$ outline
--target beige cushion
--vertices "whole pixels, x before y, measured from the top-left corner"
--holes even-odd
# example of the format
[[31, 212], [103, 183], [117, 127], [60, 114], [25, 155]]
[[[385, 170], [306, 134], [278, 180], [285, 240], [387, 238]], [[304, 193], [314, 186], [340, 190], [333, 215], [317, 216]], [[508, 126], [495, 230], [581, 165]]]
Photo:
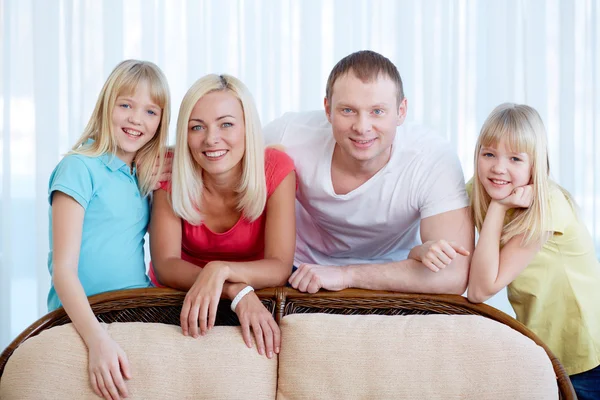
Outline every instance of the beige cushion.
[[283, 339], [279, 362], [278, 399], [495, 399], [541, 399], [545, 400], [558, 398], [557, 384], [551, 363], [544, 350], [528, 338], [507, 326], [480, 316], [415, 315], [411, 316], [357, 316], [314, 314], [297, 314], [284, 317], [281, 326]]
[[[131, 364], [133, 377], [127, 384], [131, 399], [275, 399], [278, 362], [259, 355], [255, 348], [249, 349], [244, 344], [239, 327], [215, 327], [206, 336], [195, 339], [183, 336], [180, 327], [162, 324], [140, 323], [114, 323], [106, 326], [112, 338], [118, 342], [126, 353]], [[73, 326], [69, 324], [47, 330], [23, 343], [9, 359], [0, 382], [0, 398], [4, 400], [15, 399], [97, 399], [90, 386], [87, 370], [87, 350]]]

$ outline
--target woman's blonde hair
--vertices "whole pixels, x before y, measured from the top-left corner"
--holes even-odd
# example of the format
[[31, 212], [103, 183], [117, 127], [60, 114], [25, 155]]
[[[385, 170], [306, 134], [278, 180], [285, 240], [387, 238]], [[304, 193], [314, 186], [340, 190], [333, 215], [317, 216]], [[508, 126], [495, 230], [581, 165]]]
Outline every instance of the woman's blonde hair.
[[[117, 153], [118, 146], [115, 133], [112, 128], [112, 115], [116, 101], [119, 96], [133, 94], [140, 84], [147, 83], [152, 101], [161, 108], [161, 119], [156, 133], [152, 139], [136, 152], [134, 160], [137, 169], [138, 183], [141, 193], [145, 196], [151, 193], [157, 183], [163, 166], [166, 146], [168, 137], [168, 129], [170, 117], [170, 93], [167, 81], [165, 76], [158, 66], [148, 61], [126, 60], [118, 64], [110, 74], [101, 91], [90, 119], [82, 135], [73, 147], [70, 153], [81, 154], [92, 157], [97, 157], [107, 153], [113, 156]], [[157, 160], [159, 165], [158, 173], [152, 174]], [[89, 139], [94, 139], [93, 143], [87, 143]]]
[[196, 104], [203, 96], [216, 91], [227, 91], [234, 95], [240, 102], [244, 116], [245, 130], [245, 148], [242, 160], [242, 173], [239, 184], [236, 189], [238, 196], [238, 204], [237, 209], [243, 213], [244, 217], [252, 221], [256, 220], [263, 212], [265, 207], [267, 194], [264, 166], [264, 146], [259, 116], [253, 99], [247, 87], [239, 80], [233, 76], [211, 74], [198, 79], [187, 92], [182, 101], [179, 112], [177, 123], [177, 133], [172, 175], [172, 184], [171, 199], [174, 212], [183, 219], [194, 225], [199, 225], [202, 221], [202, 194], [203, 188], [202, 169], [195, 161], [190, 151], [188, 144], [189, 119], [192, 111]]
[[569, 194], [549, 179], [549, 167], [546, 131], [541, 118], [536, 110], [529, 106], [510, 103], [504, 103], [494, 109], [483, 124], [476, 146], [474, 158], [474, 170], [473, 189], [471, 197], [471, 207], [476, 228], [480, 231], [484, 221], [491, 199], [479, 179], [478, 162], [482, 147], [496, 147], [500, 140], [504, 140], [507, 147], [514, 152], [527, 154], [531, 161], [531, 182], [533, 189], [533, 202], [529, 208], [514, 209], [505, 223], [501, 236], [501, 245], [505, 244], [516, 235], [524, 234], [523, 245], [542, 238], [549, 230], [549, 211], [548, 207], [550, 186], [558, 186], [570, 201]]

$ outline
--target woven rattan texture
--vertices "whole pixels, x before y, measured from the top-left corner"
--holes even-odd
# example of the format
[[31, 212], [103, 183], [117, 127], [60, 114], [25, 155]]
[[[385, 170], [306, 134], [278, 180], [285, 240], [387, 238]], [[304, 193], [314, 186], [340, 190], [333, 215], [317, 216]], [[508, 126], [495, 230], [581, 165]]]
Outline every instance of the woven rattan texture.
[[465, 314], [480, 315], [472, 310], [458, 306], [436, 302], [416, 300], [381, 298], [368, 298], [370, 299], [358, 298], [354, 299], [350, 298], [308, 298], [306, 299], [288, 299], [285, 308], [284, 315], [299, 313], [319, 313], [353, 315], [415, 315], [438, 314], [461, 315]]

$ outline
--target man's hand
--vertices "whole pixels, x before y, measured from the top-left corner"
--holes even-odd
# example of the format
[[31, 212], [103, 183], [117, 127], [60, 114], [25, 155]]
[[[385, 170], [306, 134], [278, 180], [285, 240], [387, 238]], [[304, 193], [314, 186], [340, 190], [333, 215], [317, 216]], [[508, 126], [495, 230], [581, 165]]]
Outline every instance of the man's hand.
[[462, 246], [452, 241], [439, 240], [435, 241], [428, 241], [419, 246], [414, 247], [409, 254], [409, 258], [419, 261], [429, 269], [434, 272], [437, 272], [450, 264], [458, 255], [467, 256], [471, 253]]
[[291, 275], [288, 281], [292, 287], [302, 292], [315, 293], [322, 289], [337, 291], [345, 289], [350, 287], [349, 270], [347, 267], [339, 266], [323, 266], [312, 264], [301, 264], [299, 268]]

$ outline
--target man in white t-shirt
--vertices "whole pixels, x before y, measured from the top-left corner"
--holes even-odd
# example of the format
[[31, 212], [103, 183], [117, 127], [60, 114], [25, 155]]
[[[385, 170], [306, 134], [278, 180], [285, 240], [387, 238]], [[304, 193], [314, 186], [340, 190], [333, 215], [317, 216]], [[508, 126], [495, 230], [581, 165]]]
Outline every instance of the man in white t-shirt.
[[267, 145], [281, 144], [295, 162], [298, 180], [296, 209], [297, 227], [296, 269], [289, 279], [291, 286], [305, 292], [314, 293], [320, 289], [339, 290], [350, 287], [408, 292], [462, 294], [466, 289], [470, 256], [474, 243], [474, 230], [468, 210], [468, 201], [461, 166], [449, 143], [436, 134], [417, 126], [403, 124], [408, 109], [398, 69], [388, 59], [373, 51], [361, 51], [350, 55], [338, 62], [329, 76], [324, 102], [325, 112], [288, 113], [263, 128]]

